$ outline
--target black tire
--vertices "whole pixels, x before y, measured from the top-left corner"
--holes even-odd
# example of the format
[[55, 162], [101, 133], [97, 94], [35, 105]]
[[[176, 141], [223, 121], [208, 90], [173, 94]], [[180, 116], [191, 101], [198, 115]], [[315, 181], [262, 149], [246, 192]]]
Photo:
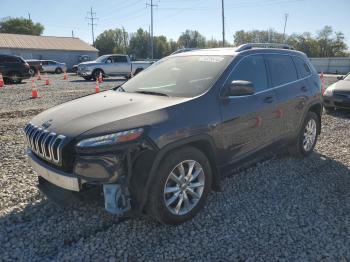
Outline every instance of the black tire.
[[335, 112], [335, 108], [333, 107], [324, 107], [326, 114], [331, 114]]
[[29, 72], [29, 73], [32, 77], [35, 76], [36, 72], [36, 71], [34, 67], [30, 67]]
[[[161, 222], [161, 223], [174, 225], [179, 224], [191, 219], [202, 209], [205, 204], [206, 199], [211, 190], [212, 178], [212, 173], [210, 164], [206, 156], [198, 149], [191, 147], [183, 147], [167, 154], [162, 161], [160, 165], [156, 176], [149, 191], [149, 195], [147, 207], [147, 213], [155, 219]], [[175, 214], [170, 211], [166, 205], [165, 192], [164, 193], [165, 187], [171, 172], [176, 172], [174, 168], [178, 166], [181, 162], [193, 160], [200, 164], [203, 171], [200, 178], [204, 178], [204, 186], [201, 195], [197, 200], [190, 194], [185, 194], [187, 199], [189, 199], [191, 205], [194, 201], [198, 201], [186, 214]], [[185, 206], [184, 199], [179, 206]], [[174, 204], [179, 204], [175, 200]], [[188, 185], [192, 185], [190, 181]], [[180, 198], [183, 193], [180, 193]], [[184, 172], [188, 172], [188, 170]]]
[[[302, 158], [303, 157], [309, 156], [313, 151], [316, 144], [319, 133], [320, 127], [320, 119], [318, 115], [316, 113], [312, 112], [308, 112], [300, 129], [297, 137], [294, 142], [290, 147], [290, 152], [293, 156]], [[313, 142], [311, 147], [307, 149], [305, 149], [304, 143], [305, 133], [306, 127], [311, 120], [315, 120], [314, 121], [316, 125], [316, 135]]]
[[92, 78], [92, 76], [83, 76], [84, 79], [88, 81], [90, 81]]
[[11, 72], [9, 75], [9, 82], [13, 84], [18, 84], [22, 82], [22, 78], [20, 73], [18, 72]]
[[56, 68], [55, 71], [56, 74], [60, 74], [64, 71], [60, 68]]
[[135, 76], [142, 71], [144, 70], [141, 68], [137, 68], [134, 74]]
[[92, 77], [94, 81], [98, 80], [100, 74], [102, 71], [102, 76], [104, 77], [103, 71], [99, 69], [95, 69], [92, 73]]

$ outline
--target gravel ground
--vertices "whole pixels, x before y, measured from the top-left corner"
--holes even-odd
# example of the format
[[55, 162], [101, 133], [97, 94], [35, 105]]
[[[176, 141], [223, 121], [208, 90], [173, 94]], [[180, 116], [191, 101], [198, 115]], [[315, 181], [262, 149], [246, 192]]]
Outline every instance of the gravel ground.
[[[209, 197], [207, 206], [195, 219], [177, 227], [165, 226], [144, 218], [120, 221], [108, 214], [96, 203], [81, 203], [73, 209], [60, 209], [40, 194], [36, 186], [36, 177], [26, 160], [22, 127], [37, 113], [56, 104], [94, 92], [94, 83], [82, 81], [74, 75], [69, 75], [69, 81], [63, 81], [61, 76], [50, 75], [53, 84], [48, 87], [43, 86], [43, 82], [39, 83], [40, 99], [30, 100], [30, 82], [0, 90], [0, 249], [0, 261], [32, 261], [65, 260], [84, 261], [95, 260], [102, 261], [173, 260], [180, 261], [191, 260], [282, 261], [303, 261], [307, 260], [330, 261], [350, 261], [350, 112], [337, 112], [333, 115], [323, 115], [323, 131], [320, 137], [314, 154], [305, 159], [294, 159], [282, 153], [265, 161], [235, 173], [222, 181], [223, 192], [213, 192]], [[107, 89], [117, 85], [121, 80], [111, 79], [101, 85], [101, 89]], [[327, 77], [327, 82], [331, 83], [335, 79]]]

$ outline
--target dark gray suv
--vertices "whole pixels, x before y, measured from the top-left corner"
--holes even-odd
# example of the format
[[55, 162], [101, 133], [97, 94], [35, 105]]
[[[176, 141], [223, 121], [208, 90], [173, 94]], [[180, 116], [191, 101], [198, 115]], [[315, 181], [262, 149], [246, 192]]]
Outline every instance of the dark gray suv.
[[307, 156], [312, 152], [320, 133], [322, 104], [320, 78], [305, 54], [284, 45], [267, 45], [247, 44], [236, 48], [197, 50], [169, 56], [159, 61], [129, 81], [114, 89], [74, 100], [52, 108], [36, 116], [25, 128], [28, 145], [29, 160], [39, 176], [39, 187], [50, 196], [55, 195], [48, 188], [58, 187], [84, 194], [93, 188], [103, 190], [105, 207], [111, 213], [124, 216], [146, 214], [164, 223], [177, 224], [192, 218], [203, 206], [210, 191], [219, 189], [220, 175], [227, 168], [233, 166], [263, 149], [279, 146], [288, 146], [293, 153], [299, 156]]

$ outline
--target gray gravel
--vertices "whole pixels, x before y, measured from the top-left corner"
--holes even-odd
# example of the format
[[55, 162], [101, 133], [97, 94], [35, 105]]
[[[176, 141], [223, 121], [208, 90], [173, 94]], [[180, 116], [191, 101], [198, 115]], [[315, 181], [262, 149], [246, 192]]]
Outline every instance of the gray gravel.
[[[350, 112], [336, 112], [333, 116], [323, 115], [323, 132], [318, 142], [315, 153], [305, 159], [295, 159], [283, 154], [279, 154], [265, 161], [233, 174], [222, 181], [223, 192], [213, 192], [209, 197], [207, 206], [195, 219], [177, 227], [165, 226], [144, 218], [119, 221], [105, 212], [97, 203], [81, 203], [73, 209], [60, 209], [40, 194], [36, 187], [36, 177], [28, 163], [24, 154], [24, 140], [22, 128], [33, 116], [44, 109], [94, 91], [94, 83], [82, 81], [72, 75], [69, 82], [61, 81], [62, 76], [50, 76], [54, 79], [51, 87], [40, 86], [39, 91], [42, 98], [30, 101], [30, 82], [0, 90], [0, 257], [1, 261], [29, 261], [66, 260], [83, 261], [96, 260], [100, 261], [175, 260], [179, 261], [194, 260], [273, 261], [277, 260], [294, 261], [316, 260], [321, 261], [350, 261]], [[117, 85], [120, 81], [113, 79], [101, 85], [106, 89]]]

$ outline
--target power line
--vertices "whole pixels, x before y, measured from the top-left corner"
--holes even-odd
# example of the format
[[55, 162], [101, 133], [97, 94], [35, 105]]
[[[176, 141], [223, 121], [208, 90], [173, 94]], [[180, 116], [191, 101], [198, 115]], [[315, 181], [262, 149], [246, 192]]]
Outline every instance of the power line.
[[151, 59], [153, 59], [154, 53], [153, 38], [153, 7], [155, 6], [159, 6], [155, 4], [153, 4], [153, 0], [149, 0], [151, 1], [150, 5], [149, 3], [146, 3], [146, 6], [150, 6], [151, 10]]
[[93, 46], [95, 46], [94, 30], [94, 26], [96, 26], [98, 25], [94, 23], [94, 20], [98, 20], [97, 16], [96, 18], [96, 14], [94, 11], [93, 13], [92, 6], [89, 13], [88, 11], [88, 15], [90, 15], [90, 17], [86, 17], [86, 19], [88, 19], [92, 22], [87, 24], [90, 25], [91, 25], [92, 38]]

